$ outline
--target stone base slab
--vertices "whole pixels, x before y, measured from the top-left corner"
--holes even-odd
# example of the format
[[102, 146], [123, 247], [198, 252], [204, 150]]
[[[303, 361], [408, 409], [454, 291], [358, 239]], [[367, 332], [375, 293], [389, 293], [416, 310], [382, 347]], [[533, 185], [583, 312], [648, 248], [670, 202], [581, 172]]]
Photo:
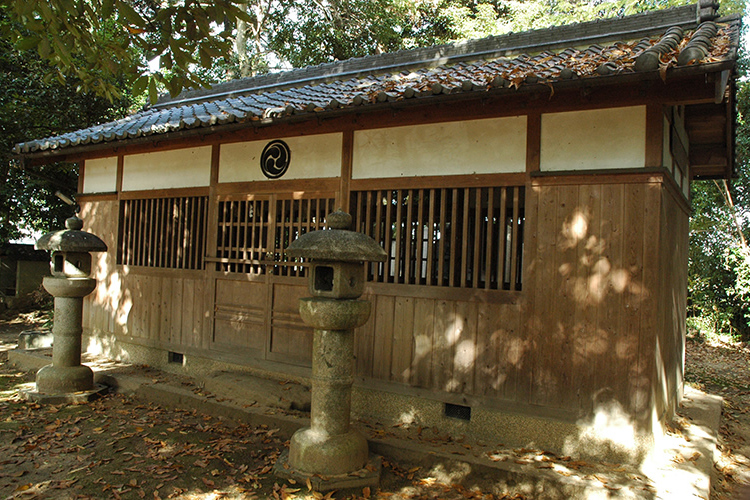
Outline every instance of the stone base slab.
[[43, 349], [52, 347], [53, 341], [53, 335], [51, 331], [30, 330], [24, 331], [19, 334], [18, 343], [18, 349]]
[[347, 474], [327, 476], [306, 473], [293, 469], [289, 464], [289, 451], [285, 450], [276, 462], [273, 470], [275, 475], [284, 479], [292, 479], [303, 486], [309, 480], [313, 490], [321, 492], [326, 491], [348, 489], [358, 489], [377, 486], [380, 481], [382, 466], [382, 456], [370, 454], [368, 461], [364, 468]]
[[72, 393], [52, 394], [47, 394], [29, 390], [27, 391], [21, 391], [21, 395], [27, 400], [43, 404], [57, 405], [58, 404], [83, 404], [92, 401], [101, 397], [107, 393], [109, 388], [101, 384], [95, 384], [94, 389], [88, 391], [84, 391]]

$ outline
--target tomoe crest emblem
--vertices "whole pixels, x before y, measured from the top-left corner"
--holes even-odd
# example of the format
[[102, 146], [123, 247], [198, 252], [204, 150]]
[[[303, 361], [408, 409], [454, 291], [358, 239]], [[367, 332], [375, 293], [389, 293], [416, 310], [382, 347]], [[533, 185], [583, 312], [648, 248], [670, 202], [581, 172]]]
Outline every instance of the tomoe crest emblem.
[[290, 163], [291, 155], [290, 149], [284, 141], [279, 140], [275, 140], [268, 143], [262, 152], [260, 161], [262, 173], [269, 179], [276, 179], [282, 177], [288, 169]]

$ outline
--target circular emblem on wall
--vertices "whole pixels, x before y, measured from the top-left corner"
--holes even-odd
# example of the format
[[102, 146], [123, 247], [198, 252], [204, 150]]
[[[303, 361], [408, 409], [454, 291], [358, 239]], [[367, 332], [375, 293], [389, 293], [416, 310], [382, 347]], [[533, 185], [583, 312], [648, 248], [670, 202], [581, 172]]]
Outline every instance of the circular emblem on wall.
[[270, 179], [277, 179], [284, 175], [289, 167], [291, 155], [290, 150], [287, 144], [280, 140], [275, 140], [268, 143], [265, 147], [261, 155], [261, 169], [263, 174]]

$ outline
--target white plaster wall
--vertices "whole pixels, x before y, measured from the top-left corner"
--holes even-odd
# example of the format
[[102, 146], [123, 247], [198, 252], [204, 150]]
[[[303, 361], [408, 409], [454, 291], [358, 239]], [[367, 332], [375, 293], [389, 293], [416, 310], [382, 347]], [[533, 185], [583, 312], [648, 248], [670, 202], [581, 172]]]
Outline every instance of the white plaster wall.
[[124, 156], [122, 190], [126, 191], [177, 188], [209, 186], [210, 182], [211, 158], [211, 145], [202, 147], [182, 149]]
[[540, 168], [543, 171], [559, 171], [626, 168], [643, 168], [645, 164], [646, 106], [627, 107], [542, 114], [541, 137]]
[[112, 192], [116, 191], [117, 171], [117, 156], [95, 159], [85, 160], [83, 172], [83, 193], [93, 193]]
[[[338, 133], [307, 136], [281, 138], [289, 147], [291, 154], [289, 169], [281, 179], [299, 179], [339, 177], [341, 174], [343, 135]], [[260, 164], [260, 157], [263, 150], [270, 140], [223, 144], [220, 148], [219, 175], [219, 182], [242, 182], [268, 180], [261, 171]]]
[[356, 131], [354, 135], [353, 179], [410, 176], [526, 172], [526, 143], [527, 121], [526, 116], [508, 117]]

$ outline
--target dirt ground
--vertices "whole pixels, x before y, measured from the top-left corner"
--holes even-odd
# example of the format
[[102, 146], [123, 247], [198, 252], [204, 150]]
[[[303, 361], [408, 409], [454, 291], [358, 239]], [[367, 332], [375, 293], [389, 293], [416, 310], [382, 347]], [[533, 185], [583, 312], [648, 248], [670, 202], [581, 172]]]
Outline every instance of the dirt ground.
[[[289, 499], [323, 499], [324, 495], [309, 490], [308, 485], [281, 480], [272, 474], [273, 463], [288, 445], [278, 434], [278, 429], [250, 426], [190, 411], [168, 408], [114, 394], [88, 405], [44, 406], [23, 401], [17, 396], [18, 388], [33, 387], [33, 375], [12, 369], [7, 363], [7, 350], [14, 348], [20, 331], [42, 326], [49, 319], [43, 315], [31, 313], [11, 318], [0, 318], [0, 498], [26, 499], [121, 498], [245, 499], [262, 498]], [[743, 344], [717, 340], [704, 342], [690, 336], [687, 346], [687, 382], [705, 391], [725, 398], [721, 436], [721, 454], [712, 499], [750, 498], [750, 440], [750, 348]], [[393, 498], [476, 499], [523, 498], [519, 495], [507, 497], [492, 488], [491, 483], [449, 484], [428, 476], [423, 464], [385, 462], [380, 488], [334, 492], [324, 498]]]
[[718, 395], [724, 398], [724, 403], [720, 433], [720, 445], [721, 457], [716, 465], [717, 475], [712, 494], [712, 499], [750, 499], [750, 347], [745, 343], [735, 342], [728, 339], [713, 339], [707, 340], [695, 335], [689, 335], [686, 349], [686, 382], [708, 393]]

